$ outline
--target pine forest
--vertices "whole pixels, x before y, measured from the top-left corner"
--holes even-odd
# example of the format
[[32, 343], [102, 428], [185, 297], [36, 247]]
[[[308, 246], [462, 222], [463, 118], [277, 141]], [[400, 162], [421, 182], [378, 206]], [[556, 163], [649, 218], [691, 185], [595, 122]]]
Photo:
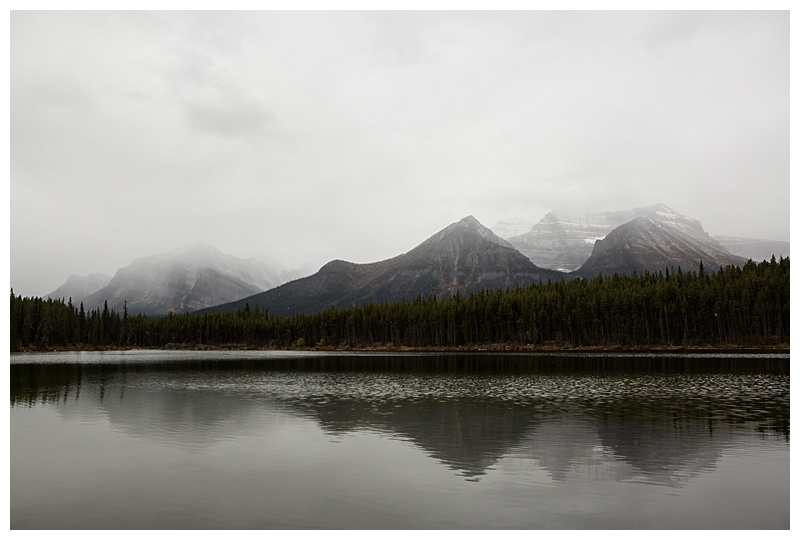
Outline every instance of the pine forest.
[[712, 271], [674, 271], [546, 282], [511, 290], [483, 291], [467, 295], [457, 294], [448, 298], [418, 297], [398, 302], [329, 309], [320, 313], [280, 316], [253, 304], [234, 312], [168, 314], [160, 317], [150, 317], [96, 307], [75, 306], [70, 299], [46, 299], [15, 296], [12, 288], [10, 306], [10, 342], [12, 351], [31, 350], [114, 348], [343, 348], [479, 348], [483, 347], [524, 348], [581, 348], [755, 347], [788, 346], [789, 340], [789, 258], [747, 263], [742, 267], [730, 266]]

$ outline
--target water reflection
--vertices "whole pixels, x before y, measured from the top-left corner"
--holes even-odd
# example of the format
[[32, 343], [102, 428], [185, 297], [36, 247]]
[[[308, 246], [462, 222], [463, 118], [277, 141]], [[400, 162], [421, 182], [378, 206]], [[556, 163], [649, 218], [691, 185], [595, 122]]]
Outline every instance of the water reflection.
[[516, 459], [533, 460], [558, 483], [575, 476], [637, 481], [679, 487], [701, 472], [713, 469], [724, 451], [736, 447], [742, 437], [759, 437], [789, 441], [789, 385], [787, 358], [602, 357], [598, 358], [430, 355], [409, 357], [332, 355], [270, 359], [217, 357], [184, 358], [179, 362], [57, 363], [11, 363], [11, 406], [53, 405], [65, 417], [105, 418], [113, 429], [135, 436], [199, 451], [222, 441], [245, 439], [268, 410], [310, 420], [333, 437], [364, 431], [405, 440], [467, 480], [478, 481], [502, 462]]

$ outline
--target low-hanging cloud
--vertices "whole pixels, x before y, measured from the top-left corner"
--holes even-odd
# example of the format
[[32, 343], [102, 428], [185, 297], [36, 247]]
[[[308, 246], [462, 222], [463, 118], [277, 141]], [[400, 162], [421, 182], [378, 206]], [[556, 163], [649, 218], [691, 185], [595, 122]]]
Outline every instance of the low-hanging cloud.
[[258, 103], [230, 100], [212, 100], [214, 101], [189, 103], [185, 104], [185, 111], [188, 124], [191, 128], [222, 137], [249, 140], [254, 137], [258, 138], [269, 137], [274, 131], [278, 124], [276, 116]]
[[28, 11], [11, 14], [11, 282], [20, 294], [46, 294], [61, 285], [69, 274], [112, 273], [135, 258], [203, 239], [236, 256], [268, 253], [288, 266], [318, 266], [335, 257], [365, 263], [403, 253], [453, 221], [472, 214], [490, 228], [500, 220], [519, 217], [536, 222], [548, 211], [583, 212], [626, 209], [662, 202], [701, 221], [709, 233], [787, 241], [789, 233], [789, 12], [534, 12], [74, 12]]

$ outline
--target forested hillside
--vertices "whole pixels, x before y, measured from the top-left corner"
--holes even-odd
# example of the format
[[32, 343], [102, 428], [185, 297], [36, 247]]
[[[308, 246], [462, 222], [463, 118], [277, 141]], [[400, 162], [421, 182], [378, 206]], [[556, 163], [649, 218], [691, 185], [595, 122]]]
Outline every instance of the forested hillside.
[[749, 262], [742, 267], [730, 266], [710, 272], [703, 268], [691, 272], [673, 271], [540, 283], [524, 288], [480, 292], [441, 299], [418, 297], [397, 303], [370, 304], [309, 314], [278, 317], [254, 305], [232, 312], [193, 314], [173, 314], [156, 318], [105, 309], [85, 310], [83, 305], [75, 307], [71, 301], [17, 297], [11, 290], [10, 336], [11, 350], [96, 347], [161, 347], [179, 344], [191, 347], [373, 347], [470, 347], [491, 344], [573, 347], [765, 346], [789, 344], [789, 258], [760, 262]]

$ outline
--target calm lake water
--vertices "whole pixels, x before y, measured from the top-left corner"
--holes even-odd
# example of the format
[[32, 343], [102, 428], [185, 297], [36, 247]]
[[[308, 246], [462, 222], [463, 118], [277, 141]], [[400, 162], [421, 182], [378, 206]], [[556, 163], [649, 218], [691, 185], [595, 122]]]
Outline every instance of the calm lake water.
[[789, 355], [677, 354], [386, 354], [251, 352], [126, 351], [10, 355], [10, 523], [12, 529], [314, 529], [587, 529], [788, 529], [790, 524]]

